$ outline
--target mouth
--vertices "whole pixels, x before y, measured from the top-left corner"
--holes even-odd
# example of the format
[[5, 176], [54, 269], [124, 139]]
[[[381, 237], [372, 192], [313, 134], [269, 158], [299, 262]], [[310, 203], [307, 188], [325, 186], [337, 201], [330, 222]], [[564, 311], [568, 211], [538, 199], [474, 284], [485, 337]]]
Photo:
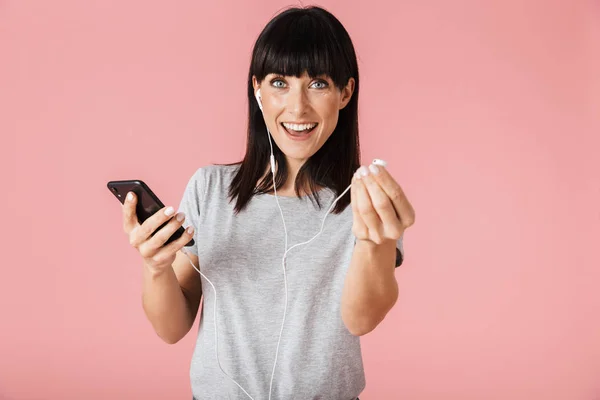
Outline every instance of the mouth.
[[301, 139], [306, 138], [312, 133], [313, 133], [318, 125], [318, 123], [307, 123], [299, 124], [282, 122], [281, 125], [288, 134], [293, 138]]

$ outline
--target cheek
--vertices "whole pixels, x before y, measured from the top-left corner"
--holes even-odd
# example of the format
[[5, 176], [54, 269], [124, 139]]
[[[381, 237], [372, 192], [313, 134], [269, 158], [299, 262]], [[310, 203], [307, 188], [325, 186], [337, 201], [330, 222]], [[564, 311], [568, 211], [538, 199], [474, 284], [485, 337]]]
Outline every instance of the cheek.
[[330, 134], [335, 128], [337, 124], [339, 116], [339, 110], [336, 103], [329, 102], [322, 108], [321, 117], [323, 119], [325, 127]]
[[273, 95], [269, 97], [269, 101], [265, 104], [263, 99], [264, 112], [264, 116], [271, 130], [276, 129], [278, 125], [277, 120], [280, 114], [284, 113], [285, 107], [285, 100], [280, 97], [282, 96], [275, 96]]
[[272, 92], [269, 97], [271, 106], [274, 110], [279, 110], [285, 108], [286, 104], [286, 99], [285, 94], [277, 92]]

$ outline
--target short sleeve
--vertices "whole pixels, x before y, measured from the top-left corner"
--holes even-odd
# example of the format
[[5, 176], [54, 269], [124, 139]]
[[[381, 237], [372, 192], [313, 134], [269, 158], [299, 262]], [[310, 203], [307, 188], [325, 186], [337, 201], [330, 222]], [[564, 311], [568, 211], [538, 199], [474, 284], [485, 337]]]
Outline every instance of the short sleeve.
[[201, 202], [204, 197], [204, 190], [203, 173], [202, 169], [198, 169], [188, 181], [183, 193], [178, 210], [178, 212], [183, 212], [185, 216], [183, 227], [186, 228], [190, 226], [194, 226], [194, 245], [184, 247], [183, 250], [198, 256], [197, 237], [201, 208], [200, 206]]

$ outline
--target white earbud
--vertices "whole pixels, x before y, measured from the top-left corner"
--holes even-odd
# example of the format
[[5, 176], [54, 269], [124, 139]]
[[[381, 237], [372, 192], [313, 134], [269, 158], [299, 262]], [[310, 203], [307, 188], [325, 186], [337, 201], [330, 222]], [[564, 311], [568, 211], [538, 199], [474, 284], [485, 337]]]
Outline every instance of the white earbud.
[[379, 166], [386, 167], [388, 163], [381, 159], [374, 159], [372, 163], [376, 165], [381, 165]]
[[261, 111], [262, 112], [263, 110], [261, 98], [260, 89], [258, 89], [255, 95], [259, 108]]
[[[272, 145], [271, 141], [270, 134], [267, 127], [267, 132], [269, 136], [269, 139], [271, 147], [270, 163], [271, 171], [274, 175], [275, 173], [275, 166], [276, 168], [275, 159], [273, 153]], [[260, 89], [258, 89], [255, 94], [255, 97], [257, 101], [260, 110], [263, 112], [262, 101], [261, 92], [260, 94]]]

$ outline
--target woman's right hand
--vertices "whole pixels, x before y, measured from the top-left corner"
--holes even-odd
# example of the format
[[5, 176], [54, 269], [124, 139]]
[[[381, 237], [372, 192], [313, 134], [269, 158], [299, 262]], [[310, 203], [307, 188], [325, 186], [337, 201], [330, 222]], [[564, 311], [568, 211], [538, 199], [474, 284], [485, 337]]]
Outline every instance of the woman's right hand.
[[[178, 228], [183, 224], [185, 217], [183, 213], [179, 213], [173, 217], [174, 210], [173, 207], [166, 207], [159, 210], [141, 224], [140, 225], [136, 213], [137, 196], [130, 191], [123, 205], [123, 229], [128, 236], [130, 245], [137, 249], [143, 259], [144, 265], [150, 269], [153, 273], [160, 273], [171, 267], [176, 257], [176, 253], [186, 245], [193, 237], [194, 230], [192, 226], [188, 227], [180, 238], [166, 245], [164, 244]], [[171, 218], [171, 220], [154, 235], [151, 234], [159, 227]]]

